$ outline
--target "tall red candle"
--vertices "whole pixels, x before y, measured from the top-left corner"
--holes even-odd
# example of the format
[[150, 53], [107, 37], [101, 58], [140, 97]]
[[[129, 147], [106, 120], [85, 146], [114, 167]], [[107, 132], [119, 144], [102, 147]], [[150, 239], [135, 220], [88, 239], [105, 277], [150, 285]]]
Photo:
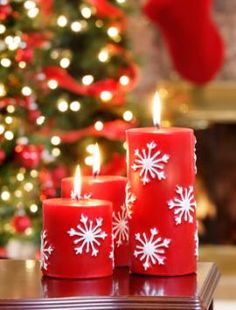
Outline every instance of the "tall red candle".
[[[128, 215], [126, 211], [125, 204], [125, 189], [127, 181], [126, 177], [116, 176], [98, 176], [94, 177], [83, 177], [82, 182], [82, 195], [97, 199], [102, 199], [111, 201], [113, 206], [113, 224], [114, 246], [114, 252], [115, 266], [128, 266], [129, 262], [129, 246]], [[61, 191], [62, 197], [70, 197], [73, 186], [73, 178], [62, 178]]]
[[75, 182], [73, 193], [73, 199], [58, 198], [45, 200], [43, 202], [43, 229], [41, 239], [41, 268], [43, 275], [59, 278], [96, 278], [108, 276], [112, 275], [113, 259], [112, 222], [112, 203], [104, 200], [86, 199], [80, 199], [80, 186]]
[[196, 202], [194, 196], [195, 162], [194, 157], [195, 138], [192, 130], [184, 128], [143, 128], [131, 129], [127, 131], [128, 152], [127, 157], [128, 179], [130, 191], [136, 198], [132, 205], [132, 210], [130, 223], [131, 272], [153, 275], [166, 275], [171, 276], [188, 274], [196, 271], [196, 250], [197, 244], [195, 236], [196, 230]]

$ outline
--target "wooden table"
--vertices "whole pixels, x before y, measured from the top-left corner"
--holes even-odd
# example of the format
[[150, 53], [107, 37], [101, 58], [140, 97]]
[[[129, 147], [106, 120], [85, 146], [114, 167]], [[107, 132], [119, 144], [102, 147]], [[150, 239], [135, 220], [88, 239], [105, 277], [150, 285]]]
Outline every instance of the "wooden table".
[[139, 275], [129, 274], [128, 268], [117, 268], [114, 273], [113, 277], [89, 280], [61, 280], [50, 278], [41, 278], [39, 263], [33, 260], [19, 261], [21, 260], [0, 260], [0, 309], [106, 309], [213, 309], [213, 295], [220, 276], [216, 265], [212, 263], [199, 263], [197, 275], [192, 275], [176, 277], [148, 277]]

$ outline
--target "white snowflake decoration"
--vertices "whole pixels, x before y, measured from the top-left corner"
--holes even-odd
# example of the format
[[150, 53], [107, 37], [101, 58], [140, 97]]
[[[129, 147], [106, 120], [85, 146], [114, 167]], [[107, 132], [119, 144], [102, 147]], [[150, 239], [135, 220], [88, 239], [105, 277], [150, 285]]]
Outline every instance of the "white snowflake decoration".
[[194, 196], [193, 190], [193, 186], [190, 186], [185, 188], [177, 185], [176, 188], [176, 192], [178, 195], [178, 197], [176, 197], [168, 202], [169, 209], [174, 209], [175, 219], [176, 225], [178, 225], [184, 222], [185, 221], [186, 222], [193, 223], [193, 218], [192, 214], [196, 208], [196, 202]]
[[170, 239], [164, 238], [158, 236], [158, 231], [155, 227], [150, 230], [151, 235], [149, 239], [146, 234], [147, 233], [142, 233], [142, 235], [139, 233], [135, 234], [135, 238], [137, 241], [136, 250], [134, 251], [134, 255], [137, 259], [139, 257], [140, 261], [143, 262], [143, 266], [145, 270], [146, 270], [157, 263], [160, 265], [164, 265], [166, 257], [164, 256], [165, 254], [165, 248], [169, 248], [169, 245], [171, 241]]
[[95, 222], [97, 223], [93, 224], [93, 220], [89, 220], [88, 217], [81, 214], [80, 222], [82, 223], [77, 225], [77, 229], [71, 228], [68, 232], [69, 236], [72, 237], [78, 237], [72, 242], [77, 245], [80, 245], [74, 248], [76, 255], [83, 254], [84, 252], [86, 253], [90, 253], [91, 251], [91, 256], [97, 256], [98, 252], [98, 248], [101, 244], [100, 240], [104, 240], [107, 236], [106, 232], [102, 231], [102, 225], [103, 219], [101, 218], [96, 218]]
[[48, 265], [48, 261], [50, 256], [54, 250], [52, 246], [48, 243], [47, 239], [47, 235], [46, 230], [42, 230], [44, 231], [41, 234], [41, 246], [40, 250], [41, 254], [40, 264], [43, 269], [47, 270]]
[[161, 151], [157, 150], [154, 153], [154, 151], [157, 146], [156, 142], [151, 141], [153, 142], [147, 143], [147, 149], [142, 149], [141, 151], [138, 149], [135, 150], [135, 158], [134, 163], [131, 167], [134, 171], [139, 170], [139, 175], [144, 185], [150, 182], [150, 178], [153, 179], [157, 178], [159, 180], [165, 179], [164, 166], [168, 161], [170, 156], [166, 154], [162, 155], [161, 156]]
[[115, 264], [114, 249], [114, 236], [112, 233], [111, 238], [111, 242], [112, 240], [111, 245], [111, 250], [109, 254], [109, 259], [113, 260], [112, 261], [112, 267], [114, 270]]
[[117, 212], [118, 213], [113, 212], [113, 233], [115, 242], [117, 246], [118, 247], [124, 243], [127, 243], [129, 239], [129, 233], [128, 218], [126, 209], [125, 205], [121, 205], [121, 210]]
[[131, 219], [132, 213], [132, 209], [133, 205], [137, 198], [136, 197], [132, 192], [131, 189], [131, 185], [130, 187], [129, 181], [126, 185], [126, 195], [125, 202], [127, 215], [129, 219]]

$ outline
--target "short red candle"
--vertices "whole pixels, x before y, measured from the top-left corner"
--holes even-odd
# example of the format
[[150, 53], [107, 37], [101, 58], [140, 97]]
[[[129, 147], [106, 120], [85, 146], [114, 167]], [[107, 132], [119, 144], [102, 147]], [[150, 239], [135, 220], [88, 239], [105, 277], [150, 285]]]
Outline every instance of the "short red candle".
[[[114, 250], [115, 266], [128, 266], [129, 262], [129, 244], [128, 240], [129, 236], [128, 231], [128, 217], [125, 206], [125, 189], [127, 181], [126, 177], [116, 176], [98, 176], [94, 177], [82, 177], [82, 196], [91, 195], [91, 198], [108, 200], [112, 202], [113, 206], [113, 223], [114, 245]], [[74, 177], [62, 179], [61, 190], [62, 197], [69, 198], [73, 189], [73, 183]]]
[[196, 204], [194, 196], [195, 164], [194, 152], [195, 142], [195, 138], [192, 130], [183, 128], [163, 128], [159, 129], [154, 127], [152, 128], [145, 128], [131, 129], [127, 131], [128, 154], [127, 155], [128, 181], [130, 193], [136, 197], [132, 204], [130, 226], [131, 271], [138, 273], [152, 275], [162, 275], [171, 276], [188, 274], [196, 272], [196, 255], [197, 251], [196, 222]]
[[72, 199], [55, 198], [43, 201], [43, 229], [41, 239], [41, 268], [43, 275], [59, 278], [95, 278], [109, 276], [112, 274], [112, 231], [112, 204], [108, 201], [89, 199], [72, 200]]

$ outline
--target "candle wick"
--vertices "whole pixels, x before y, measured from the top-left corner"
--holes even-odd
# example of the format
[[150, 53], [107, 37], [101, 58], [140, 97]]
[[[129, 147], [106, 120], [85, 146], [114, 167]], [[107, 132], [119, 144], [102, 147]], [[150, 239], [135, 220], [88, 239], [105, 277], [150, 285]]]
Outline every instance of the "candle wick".
[[98, 171], [96, 171], [93, 173], [93, 177], [96, 178], [98, 175]]
[[160, 129], [160, 124], [155, 124], [155, 127], [158, 129]]

